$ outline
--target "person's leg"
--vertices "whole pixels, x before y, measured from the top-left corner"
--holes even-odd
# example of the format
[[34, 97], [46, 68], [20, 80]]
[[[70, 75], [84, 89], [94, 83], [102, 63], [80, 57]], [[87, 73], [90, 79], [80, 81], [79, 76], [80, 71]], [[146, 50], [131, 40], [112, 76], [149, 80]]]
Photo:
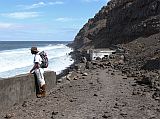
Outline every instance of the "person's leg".
[[42, 94], [41, 92], [42, 97], [45, 97], [46, 95], [46, 84], [44, 84], [41, 88], [42, 90]]
[[39, 97], [43, 97], [47, 94], [46, 93], [45, 87], [46, 88], [43, 72], [44, 72], [43, 69], [36, 69], [35, 71], [37, 78], [40, 89], [40, 95], [37, 96]]
[[36, 73], [34, 72], [35, 85], [36, 95], [40, 94], [40, 89], [37, 77]]

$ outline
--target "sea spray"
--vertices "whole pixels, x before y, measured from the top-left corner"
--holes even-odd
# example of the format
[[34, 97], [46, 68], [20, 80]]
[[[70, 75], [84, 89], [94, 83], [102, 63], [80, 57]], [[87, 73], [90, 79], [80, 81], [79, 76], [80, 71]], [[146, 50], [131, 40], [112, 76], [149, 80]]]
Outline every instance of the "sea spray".
[[[24, 43], [24, 48], [23, 46], [23, 42], [20, 42], [20, 46], [19, 47], [18, 43], [15, 43], [16, 41], [13, 43], [16, 44], [17, 46], [14, 45], [14, 49], [8, 48], [9, 49], [8, 51], [6, 47], [4, 50], [4, 46], [3, 46], [3, 50], [1, 46], [0, 49], [0, 77], [5, 78], [14, 76], [22, 74], [29, 73], [29, 72], [33, 65], [33, 61], [34, 55], [33, 56], [30, 52], [30, 47], [35, 46], [37, 46], [39, 51], [43, 51], [42, 50], [46, 51], [49, 59], [49, 67], [46, 69], [44, 70], [49, 70], [54, 71], [58, 74], [67, 67], [73, 63], [73, 60], [72, 60], [70, 55], [68, 55], [72, 50], [68, 47], [66, 46], [67, 42], [50, 42], [52, 41], [46, 42], [38, 42], [28, 41], [26, 46], [26, 40]], [[7, 47], [13, 47], [11, 43], [12, 42], [5, 42]], [[3, 42], [0, 42], [0, 45], [3, 45], [3, 44]]]

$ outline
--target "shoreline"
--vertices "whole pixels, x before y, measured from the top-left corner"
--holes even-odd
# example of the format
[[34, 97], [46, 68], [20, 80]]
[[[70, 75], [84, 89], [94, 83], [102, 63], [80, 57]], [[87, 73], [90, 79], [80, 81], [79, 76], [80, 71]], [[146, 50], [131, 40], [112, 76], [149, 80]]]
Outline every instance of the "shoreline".
[[[14, 42], [15, 44], [14, 48], [16, 49], [12, 48], [12, 43], [8, 42], [5, 44], [8, 44], [3, 47], [5, 48], [7, 49], [7, 46], [10, 46], [9, 50], [5, 50], [4, 51], [2, 46], [1, 48], [1, 52], [0, 54], [2, 59], [1, 66], [1, 70], [0, 77], [4, 79], [13, 77], [19, 75], [23, 75], [29, 73], [30, 69], [33, 65], [33, 56], [34, 55], [30, 54], [30, 50], [29, 50], [32, 45], [32, 42], [28, 41], [27, 42], [25, 45], [22, 41], [20, 44], [16, 44], [16, 42]], [[52, 42], [45, 41], [41, 43], [40, 41], [40, 44], [37, 40], [37, 47], [38, 47], [40, 51], [45, 50], [47, 53], [50, 60], [49, 63], [50, 63], [48, 69], [46, 70], [50, 70], [55, 71], [58, 73], [63, 69], [71, 64], [74, 61], [70, 61], [70, 57], [68, 57], [68, 54], [72, 51], [68, 46], [67, 48], [67, 43], [71, 43], [70, 42], [66, 42], [58, 41], [60, 42], [50, 41]], [[5, 59], [5, 54], [10, 54], [10, 57], [6, 57]], [[9, 66], [5, 66], [4, 64], [6, 63], [10, 65]], [[17, 57], [21, 57], [21, 59], [17, 59]]]
[[[63, 70], [62, 70], [60, 74], [56, 75], [57, 79], [59, 79], [65, 76], [67, 76], [67, 73], [68, 75], [70, 71], [71, 72], [75, 70], [75, 65], [77, 65], [82, 61], [80, 61], [82, 54], [79, 54], [80, 52], [77, 53], [77, 52], [73, 50], [74, 51], [72, 51], [67, 55], [70, 55], [72, 59], [74, 62]], [[70, 47], [70, 44], [67, 44], [66, 46], [72, 49], [72, 47]]]

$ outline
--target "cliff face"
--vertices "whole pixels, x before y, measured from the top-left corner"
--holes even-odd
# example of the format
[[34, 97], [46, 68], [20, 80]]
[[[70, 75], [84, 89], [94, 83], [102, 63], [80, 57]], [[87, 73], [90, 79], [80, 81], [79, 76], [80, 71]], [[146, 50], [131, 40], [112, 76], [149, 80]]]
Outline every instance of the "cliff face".
[[96, 14], [94, 18], [88, 20], [88, 21], [79, 32], [75, 38], [73, 44], [71, 44], [74, 49], [85, 50], [91, 48], [103, 48], [108, 47], [113, 44], [117, 44], [126, 43], [130, 42], [140, 37], [149, 37], [149, 36], [160, 32], [160, 0], [110, 0], [112, 1], [108, 2], [107, 6], [102, 7], [102, 9]]

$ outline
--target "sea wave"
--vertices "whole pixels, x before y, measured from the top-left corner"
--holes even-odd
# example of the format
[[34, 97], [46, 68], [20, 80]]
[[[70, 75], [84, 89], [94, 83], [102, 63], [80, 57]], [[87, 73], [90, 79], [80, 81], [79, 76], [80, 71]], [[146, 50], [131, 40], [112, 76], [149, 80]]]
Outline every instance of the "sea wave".
[[[20, 49], [6, 50], [0, 51], [0, 62], [1, 60], [0, 67], [0, 77], [4, 78], [9, 77], [10, 77], [21, 74], [28, 73], [31, 68], [32, 68], [34, 55], [31, 54], [29, 48], [18, 48]], [[46, 51], [49, 59], [49, 67], [46, 69], [44, 70], [52, 70], [56, 72], [57, 73], [59, 73], [67, 67], [73, 63], [73, 61], [69, 55], [68, 54], [73, 50], [63, 44], [59, 44], [53, 45], [55, 44], [50, 44], [46, 46], [42, 46], [38, 47], [38, 50], [41, 51], [43, 50]]]

